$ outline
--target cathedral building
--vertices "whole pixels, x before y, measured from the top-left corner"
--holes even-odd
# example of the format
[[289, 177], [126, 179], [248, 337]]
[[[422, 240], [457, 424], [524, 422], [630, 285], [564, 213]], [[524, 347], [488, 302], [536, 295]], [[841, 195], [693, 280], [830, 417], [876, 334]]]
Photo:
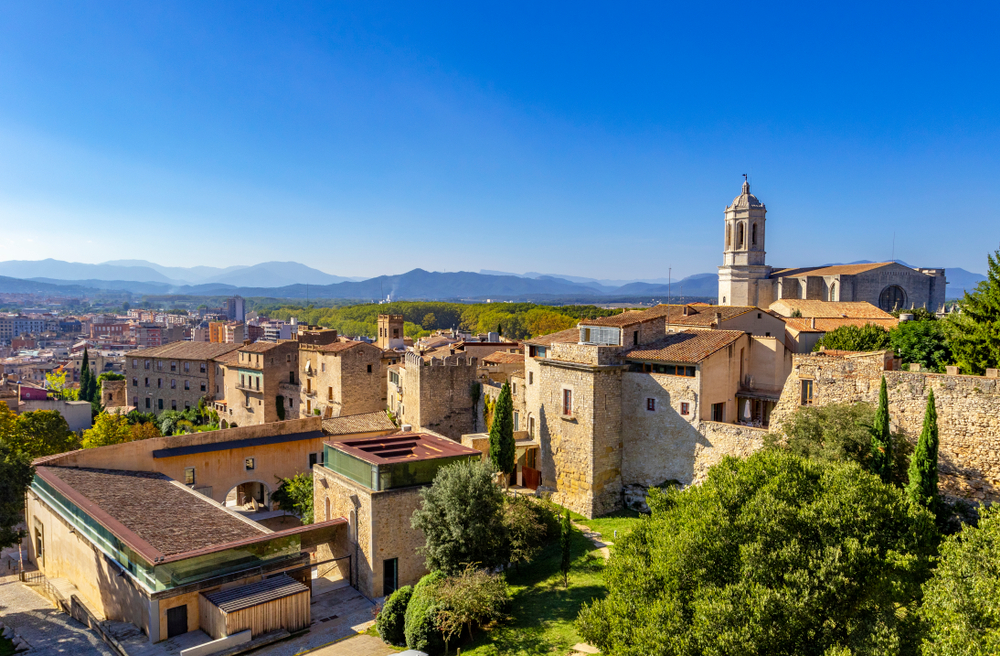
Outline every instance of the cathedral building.
[[943, 306], [946, 296], [945, 270], [940, 268], [911, 268], [895, 262], [872, 263], [792, 268], [774, 268], [765, 263], [766, 207], [750, 191], [749, 183], [745, 180], [741, 192], [725, 210], [725, 234], [724, 265], [719, 267], [719, 305], [768, 307], [779, 299], [800, 299], [836, 302], [867, 302], [887, 312], [897, 309], [922, 308], [934, 311]]

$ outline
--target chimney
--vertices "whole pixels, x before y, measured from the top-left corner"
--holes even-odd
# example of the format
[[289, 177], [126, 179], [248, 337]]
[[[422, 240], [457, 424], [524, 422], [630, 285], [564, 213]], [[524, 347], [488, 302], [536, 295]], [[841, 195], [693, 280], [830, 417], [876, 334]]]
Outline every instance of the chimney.
[[686, 305], [685, 305], [682, 312], [683, 316], [689, 316], [690, 307]]
[[246, 346], [250, 345], [252, 343], [250, 339], [244, 339], [243, 341], [243, 345]]
[[723, 315], [721, 311], [717, 311], [715, 314], [715, 320], [717, 325], [721, 326]]
[[812, 329], [816, 329], [816, 319], [817, 318], [813, 317], [811, 319], [811, 327]]

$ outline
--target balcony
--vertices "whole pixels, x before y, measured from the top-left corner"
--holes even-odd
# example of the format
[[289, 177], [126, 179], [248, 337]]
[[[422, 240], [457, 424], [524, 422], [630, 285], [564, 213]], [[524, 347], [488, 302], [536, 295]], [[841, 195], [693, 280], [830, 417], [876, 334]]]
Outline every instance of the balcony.
[[246, 392], [253, 393], [262, 393], [263, 390], [260, 388], [250, 386], [237, 383], [235, 386], [235, 389]]

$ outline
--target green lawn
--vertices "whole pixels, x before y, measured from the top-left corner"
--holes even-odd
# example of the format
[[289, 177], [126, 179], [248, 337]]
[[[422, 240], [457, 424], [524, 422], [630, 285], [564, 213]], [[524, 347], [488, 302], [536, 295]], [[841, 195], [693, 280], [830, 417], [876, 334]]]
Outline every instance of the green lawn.
[[510, 612], [512, 618], [510, 622], [489, 632], [477, 631], [475, 641], [461, 646], [463, 655], [468, 654], [472, 656], [557, 654], [563, 656], [568, 653], [571, 647], [582, 640], [575, 628], [575, 619], [583, 604], [597, 598], [602, 598], [606, 591], [602, 575], [604, 559], [581, 533], [574, 531], [572, 542], [572, 562], [568, 589], [564, 587], [560, 567], [561, 553], [558, 543], [547, 546], [530, 565], [522, 565], [519, 572], [513, 569], [508, 572], [508, 581], [513, 597]]
[[619, 539], [645, 516], [633, 510], [623, 510], [590, 520], [580, 517], [574, 519], [577, 523], [588, 527], [593, 531], [600, 533], [605, 542], [616, 542], [615, 531], [617, 530]]

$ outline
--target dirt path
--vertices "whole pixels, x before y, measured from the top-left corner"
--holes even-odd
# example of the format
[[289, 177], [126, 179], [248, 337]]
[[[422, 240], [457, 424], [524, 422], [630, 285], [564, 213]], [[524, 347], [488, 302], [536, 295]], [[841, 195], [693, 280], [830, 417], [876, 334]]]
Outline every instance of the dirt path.
[[610, 557], [610, 552], [609, 547], [615, 543], [603, 541], [600, 533], [593, 531], [585, 525], [579, 524], [575, 522], [571, 522], [574, 527], [579, 530], [586, 538], [592, 542], [606, 560]]

